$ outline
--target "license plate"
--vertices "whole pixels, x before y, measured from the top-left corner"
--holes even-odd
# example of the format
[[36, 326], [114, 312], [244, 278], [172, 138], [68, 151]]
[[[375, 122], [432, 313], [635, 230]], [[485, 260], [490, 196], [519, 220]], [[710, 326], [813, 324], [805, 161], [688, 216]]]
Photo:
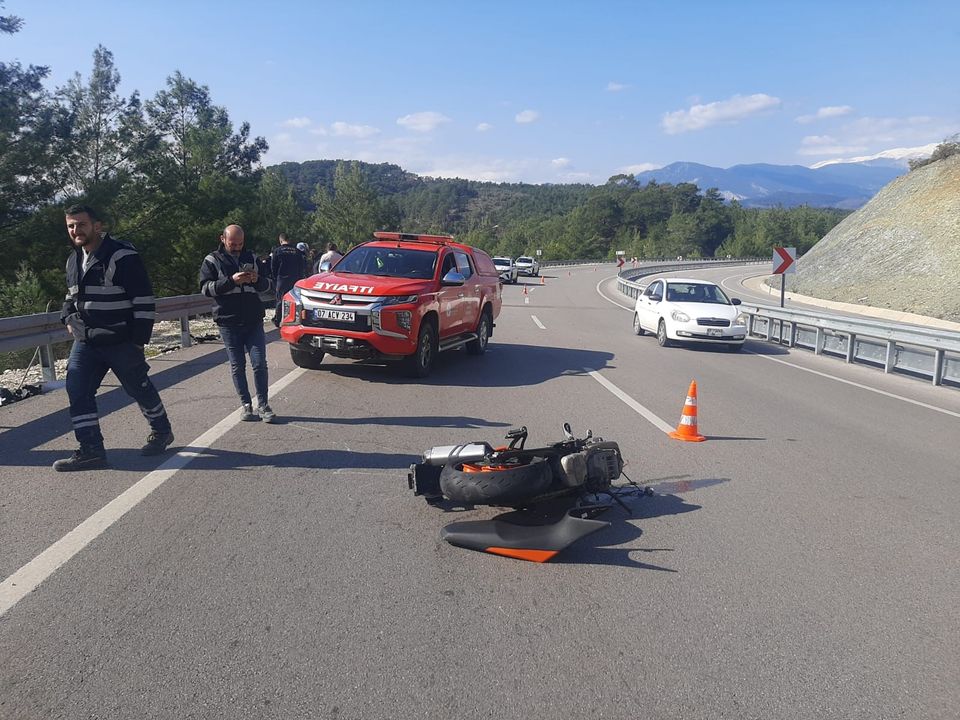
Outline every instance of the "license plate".
[[349, 311], [325, 309], [326, 308], [314, 309], [314, 318], [318, 320], [329, 320], [345, 322], [355, 322], [355, 312]]
[[714, 329], [710, 328], [712, 329], [707, 329], [707, 335], [711, 337], [721, 337], [723, 332], [719, 329]]

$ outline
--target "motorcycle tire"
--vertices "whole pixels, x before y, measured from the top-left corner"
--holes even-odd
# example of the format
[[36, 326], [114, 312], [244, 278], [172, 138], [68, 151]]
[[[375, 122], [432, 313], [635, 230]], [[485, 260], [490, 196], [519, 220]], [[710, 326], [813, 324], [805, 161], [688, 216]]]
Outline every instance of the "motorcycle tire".
[[499, 469], [476, 472], [465, 471], [462, 464], [444, 466], [440, 475], [440, 487], [444, 496], [453, 501], [468, 504], [485, 504], [501, 506], [515, 506], [544, 493], [549, 489], [553, 480], [553, 474], [547, 460], [539, 459], [525, 465], [505, 466]]

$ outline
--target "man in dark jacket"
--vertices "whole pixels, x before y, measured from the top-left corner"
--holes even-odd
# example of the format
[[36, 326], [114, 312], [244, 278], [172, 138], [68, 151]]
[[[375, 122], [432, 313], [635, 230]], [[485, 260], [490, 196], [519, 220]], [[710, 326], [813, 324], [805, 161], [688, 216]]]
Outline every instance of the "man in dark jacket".
[[148, 376], [149, 367], [145, 360], [144, 347], [150, 340], [155, 319], [155, 302], [151, 285], [140, 256], [131, 244], [116, 240], [104, 232], [98, 214], [91, 207], [76, 205], [65, 210], [66, 227], [74, 248], [66, 263], [67, 294], [60, 317], [75, 338], [68, 363], [66, 383], [74, 434], [81, 447], [70, 457], [56, 461], [52, 466], [59, 471], [98, 469], [107, 466], [95, 395], [107, 371], [112, 370], [124, 389], [138, 404], [152, 431], [140, 452], [144, 455], [156, 455], [164, 451], [174, 439], [165, 409], [155, 387]]
[[276, 306], [272, 324], [278, 327], [281, 321], [282, 303], [283, 296], [292, 289], [295, 283], [307, 275], [308, 262], [304, 254], [298, 247], [290, 243], [286, 233], [281, 233], [278, 238], [279, 246], [273, 250], [270, 256], [270, 271], [275, 285], [276, 295]]
[[[215, 300], [214, 317], [230, 361], [233, 382], [242, 404], [242, 419], [246, 421], [262, 420], [269, 423], [274, 421], [275, 415], [268, 403], [268, 376], [263, 321], [265, 316], [259, 293], [270, 289], [270, 279], [258, 272], [255, 254], [244, 248], [244, 230], [238, 225], [230, 225], [222, 232], [219, 249], [204, 258], [199, 275], [201, 293]], [[246, 352], [249, 352], [258, 404], [257, 415], [253, 411], [251, 397], [246, 376]]]

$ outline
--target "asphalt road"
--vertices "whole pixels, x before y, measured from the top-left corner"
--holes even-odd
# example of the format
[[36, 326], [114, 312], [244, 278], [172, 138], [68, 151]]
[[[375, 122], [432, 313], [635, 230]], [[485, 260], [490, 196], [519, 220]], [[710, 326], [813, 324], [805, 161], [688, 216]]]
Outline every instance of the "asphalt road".
[[[504, 287], [505, 305], [487, 355], [443, 354], [431, 378], [417, 383], [388, 368], [333, 359], [320, 371], [297, 371], [280, 341], [268, 347], [276, 424], [239, 423], [223, 347], [207, 344], [156, 358], [152, 370], [172, 418], [181, 456], [157, 460], [138, 456], [146, 424], [121, 390], [108, 386], [99, 396], [113, 470], [72, 475], [54, 474], [49, 465], [74, 447], [62, 391], [0, 409], [0, 677], [0, 717], [5, 718], [746, 718], [956, 718], [960, 700], [960, 483], [960, 391], [751, 340], [741, 355], [714, 349], [664, 348], [631, 332], [630, 300], [618, 295], [609, 267], [549, 270], [545, 281]], [[511, 426], [528, 425], [531, 444], [560, 439], [562, 421], [620, 443], [630, 478], [658, 491], [604, 517], [613, 523], [542, 566], [459, 549], [438, 540], [439, 528], [454, 520], [493, 516], [494, 510], [443, 513], [406, 490], [406, 468], [427, 447], [476, 440], [498, 441]], [[698, 383], [700, 444], [670, 440], [661, 426], [676, 426], [691, 379]], [[706, 274], [730, 285], [745, 269], [722, 269]]]

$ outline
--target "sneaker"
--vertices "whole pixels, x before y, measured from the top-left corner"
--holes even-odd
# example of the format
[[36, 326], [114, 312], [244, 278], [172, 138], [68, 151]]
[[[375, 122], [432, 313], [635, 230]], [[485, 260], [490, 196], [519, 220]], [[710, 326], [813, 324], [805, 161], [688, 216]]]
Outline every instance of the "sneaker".
[[250, 422], [255, 421], [259, 421], [259, 417], [255, 415], [252, 408], [252, 404], [248, 403], [242, 404], [241, 415], [241, 421]]
[[153, 456], [161, 453], [174, 441], [174, 436], [172, 432], [161, 433], [153, 430], [148, 437], [146, 443], [141, 449], [141, 455], [146, 456]]
[[267, 403], [258, 407], [258, 414], [260, 418], [263, 422], [268, 423], [273, 423], [275, 420], [275, 414]]
[[78, 471], [85, 470], [102, 469], [108, 467], [105, 450], [103, 447], [94, 447], [81, 445], [70, 457], [58, 460], [53, 463], [53, 469], [60, 472]]

